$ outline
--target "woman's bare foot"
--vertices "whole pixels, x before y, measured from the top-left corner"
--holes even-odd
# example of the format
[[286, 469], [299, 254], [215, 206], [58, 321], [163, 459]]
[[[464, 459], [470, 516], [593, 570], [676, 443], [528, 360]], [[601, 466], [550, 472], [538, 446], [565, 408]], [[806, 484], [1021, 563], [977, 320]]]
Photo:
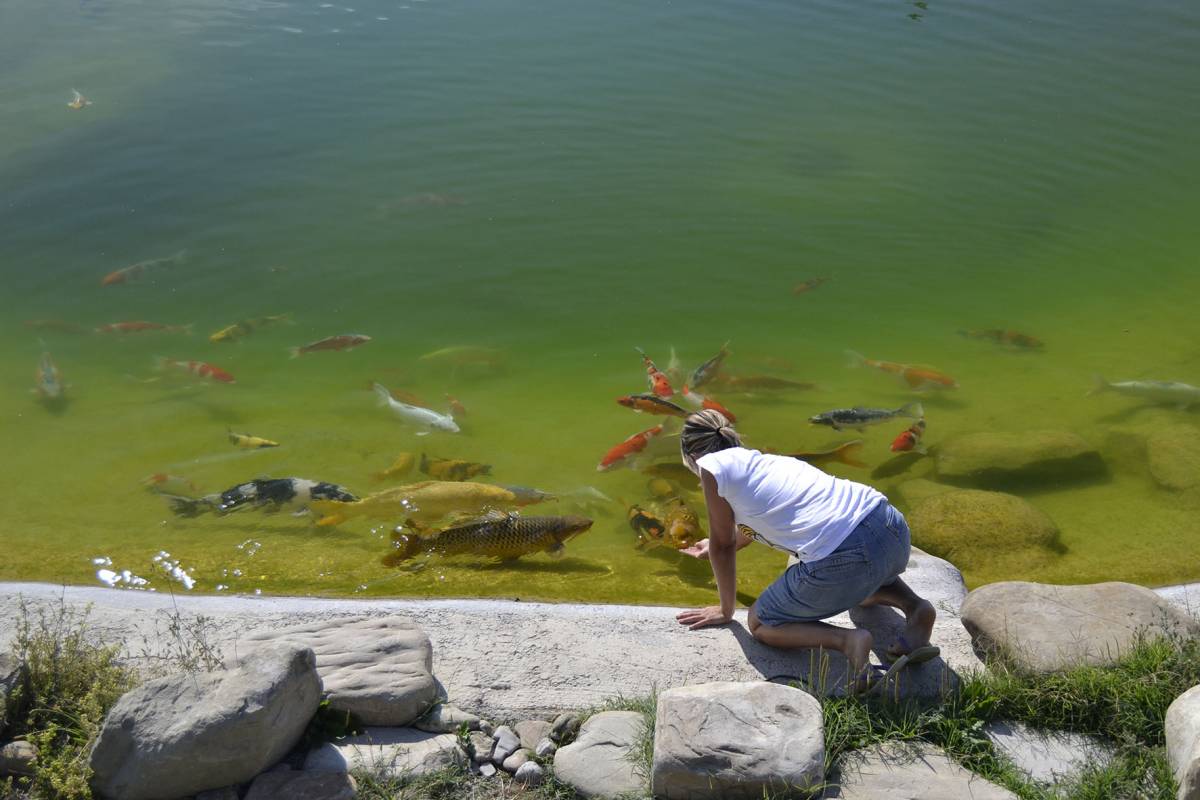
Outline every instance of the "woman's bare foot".
[[936, 619], [936, 610], [930, 602], [920, 598], [906, 614], [906, 624], [904, 632], [888, 649], [888, 655], [897, 658], [929, 645], [934, 623]]
[[873, 644], [873, 637], [868, 630], [856, 628], [845, 632], [845, 644], [842, 651], [848, 661], [848, 676], [852, 678], [863, 675], [869, 666], [869, 659]]

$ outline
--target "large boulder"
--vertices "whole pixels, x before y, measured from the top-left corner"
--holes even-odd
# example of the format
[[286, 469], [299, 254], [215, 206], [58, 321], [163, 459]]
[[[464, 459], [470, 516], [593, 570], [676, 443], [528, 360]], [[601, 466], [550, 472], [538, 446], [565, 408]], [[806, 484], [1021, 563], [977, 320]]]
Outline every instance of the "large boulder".
[[1179, 787], [1177, 800], [1200, 800], [1200, 684], [1190, 689], [1176, 699], [1168, 708], [1165, 719], [1165, 731], [1168, 759]]
[[1024, 582], [999, 582], [970, 591], [961, 609], [961, 617], [977, 652], [985, 656], [1005, 658], [1021, 670], [1042, 673], [1059, 671], [1082, 665], [1111, 665], [1127, 653], [1142, 637], [1179, 637], [1200, 634], [1200, 624], [1151, 590], [1134, 584], [1115, 582], [1074, 586], [1063, 586]]
[[981, 432], [958, 437], [941, 444], [936, 453], [936, 470], [939, 480], [969, 486], [1000, 488], [1032, 484], [1042, 485], [1067, 483], [1098, 478], [1106, 474], [1106, 466], [1098, 451], [1076, 434], [1062, 431], [1027, 431], [1018, 433], [998, 432]]
[[400, 727], [409, 725], [426, 713], [438, 701], [438, 689], [432, 673], [432, 649], [430, 641], [422, 629], [403, 617], [391, 616], [342, 621], [333, 624], [324, 620], [276, 630], [263, 631], [248, 637], [249, 643], [287, 642], [312, 649], [316, 655], [316, 664], [332, 709], [351, 712], [363, 725]]
[[466, 763], [466, 755], [461, 748], [455, 735], [426, 733], [413, 728], [367, 728], [362, 734], [327, 743], [309, 752], [304, 765], [305, 771], [347, 773], [360, 769], [381, 773], [391, 778], [408, 779]]
[[1146, 451], [1150, 472], [1155, 481], [1164, 488], [1175, 491], [1183, 491], [1200, 487], [1200, 429], [1190, 425], [1181, 424], [1159, 429], [1148, 435]]
[[645, 719], [642, 714], [632, 711], [607, 711], [590, 716], [581, 726], [574, 742], [557, 750], [554, 759], [554, 772], [557, 779], [570, 785], [584, 798], [613, 798], [624, 794], [644, 792], [646, 784], [645, 776], [640, 773], [633, 753], [645, 732]]
[[1061, 551], [1058, 528], [1047, 515], [1020, 497], [999, 492], [965, 489], [956, 489], [925, 497], [906, 517], [911, 529], [914, 544], [934, 555], [944, 558], [965, 570], [993, 567], [999, 562], [1010, 568], [1032, 566]]
[[939, 750], [929, 745], [907, 745], [892, 743], [850, 753], [843, 761], [836, 776], [822, 797], [846, 800], [963, 800], [1018, 800], [1015, 794], [964, 769]]
[[94, 788], [98, 794], [123, 800], [150, 800], [180, 797], [249, 780], [281, 759], [298, 741], [320, 703], [321, 687], [312, 650], [304, 647], [278, 646], [257, 649], [226, 670], [209, 673], [172, 675], [147, 682], [122, 696], [107, 715], [90, 757]]
[[824, 744], [821, 705], [815, 698], [800, 689], [771, 683], [720, 682], [669, 689], [658, 697], [651, 782], [653, 795], [674, 800], [699, 800], [727, 798], [759, 798], [778, 790], [808, 790], [822, 783], [824, 776]]

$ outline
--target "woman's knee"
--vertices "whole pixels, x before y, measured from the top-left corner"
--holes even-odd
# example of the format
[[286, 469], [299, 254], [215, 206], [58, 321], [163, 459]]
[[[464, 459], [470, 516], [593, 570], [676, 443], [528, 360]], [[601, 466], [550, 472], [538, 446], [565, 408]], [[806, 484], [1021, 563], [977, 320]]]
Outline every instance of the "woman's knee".
[[750, 633], [757, 639], [762, 628], [762, 624], [757, 615], [757, 603], [749, 609], [747, 617], [747, 626]]

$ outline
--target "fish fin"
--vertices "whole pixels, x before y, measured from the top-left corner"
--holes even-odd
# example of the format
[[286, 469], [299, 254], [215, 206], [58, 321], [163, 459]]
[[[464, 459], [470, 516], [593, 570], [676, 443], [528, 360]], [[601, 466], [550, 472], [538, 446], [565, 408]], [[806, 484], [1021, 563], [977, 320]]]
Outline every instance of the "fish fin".
[[1093, 388], [1088, 392], [1086, 396], [1091, 396], [1104, 391], [1110, 388], [1110, 383], [1103, 377], [1099, 374], [1093, 376]]
[[916, 419], [920, 419], [925, 417], [923, 406], [921, 402], [917, 401], [904, 405], [898, 410], [900, 414]]
[[422, 538], [416, 534], [392, 534], [392, 550], [383, 556], [381, 560], [385, 566], [395, 566], [410, 559], [418, 553], [423, 543]]
[[845, 353], [849, 360], [847, 366], [852, 368], [856, 367], [860, 367], [864, 365], [867, 359], [862, 355], [853, 350], [847, 349]]
[[309, 507], [313, 512], [321, 517], [316, 523], [318, 526], [325, 527], [336, 525], [345, 521], [346, 518], [339, 508], [344, 505], [338, 501], [326, 500], [314, 500], [309, 503]]
[[867, 469], [868, 465], [857, 457], [864, 445], [863, 440], [854, 440], [841, 446], [837, 449], [839, 461], [847, 465]]
[[916, 444], [911, 450], [923, 456], [928, 456], [928, 449], [924, 445]]
[[[372, 382], [372, 390], [377, 394], [378, 398], [377, 405], [381, 407], [389, 405], [391, 398], [390, 392], [383, 386], [377, 382]], [[293, 350], [298, 350], [298, 348], [293, 348]]]
[[682, 422], [681, 418], [674, 416], [668, 416], [663, 418], [661, 425], [662, 429], [662, 435], [670, 435], [674, 433], [676, 429], [682, 427]]
[[415, 435], [419, 437], [422, 436], [426, 436], [430, 434], [430, 430], [424, 430], [420, 431], [418, 431]]

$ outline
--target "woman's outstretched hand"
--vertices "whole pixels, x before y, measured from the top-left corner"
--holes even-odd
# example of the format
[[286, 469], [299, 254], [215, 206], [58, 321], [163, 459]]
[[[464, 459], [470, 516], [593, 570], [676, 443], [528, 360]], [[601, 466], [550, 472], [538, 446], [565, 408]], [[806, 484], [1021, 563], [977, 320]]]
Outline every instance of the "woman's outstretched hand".
[[683, 611], [678, 614], [676, 618], [679, 623], [688, 626], [690, 631], [709, 626], [726, 624], [732, 620], [732, 616], [724, 613], [718, 605], [704, 608]]
[[689, 547], [678, 550], [682, 553], [700, 559], [708, 559], [709, 539], [706, 538], [699, 541], [695, 544]]

